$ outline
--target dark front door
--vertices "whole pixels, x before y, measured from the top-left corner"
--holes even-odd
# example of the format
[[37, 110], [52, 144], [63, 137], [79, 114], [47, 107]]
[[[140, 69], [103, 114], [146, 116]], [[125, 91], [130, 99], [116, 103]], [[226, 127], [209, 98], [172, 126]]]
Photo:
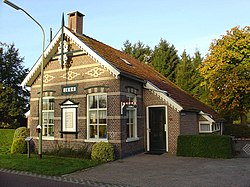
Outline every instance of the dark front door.
[[149, 139], [150, 147], [150, 152], [155, 152], [157, 153], [166, 152], [166, 133], [164, 128], [166, 121], [165, 111], [165, 107], [152, 107], [150, 108], [149, 109], [149, 127], [150, 131], [149, 135], [150, 141]]

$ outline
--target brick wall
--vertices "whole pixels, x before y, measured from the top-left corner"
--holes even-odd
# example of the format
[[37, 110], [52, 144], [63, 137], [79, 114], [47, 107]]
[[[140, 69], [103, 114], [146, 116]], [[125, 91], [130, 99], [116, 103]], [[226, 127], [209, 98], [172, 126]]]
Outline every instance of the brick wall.
[[193, 112], [182, 111], [180, 117], [181, 115], [180, 121], [181, 125], [180, 126], [180, 133], [183, 135], [191, 135], [198, 134], [199, 132], [199, 128], [198, 117], [197, 113]]
[[[160, 98], [149, 90], [144, 90], [144, 99], [145, 109], [146, 111], [146, 107], [158, 105], [161, 106], [167, 106], [167, 111], [168, 117], [167, 115], [168, 123], [168, 152], [174, 154], [176, 153], [177, 147], [177, 139], [180, 134], [180, 113], [178, 112], [174, 109], [167, 105], [167, 103]], [[146, 144], [146, 137], [145, 139], [145, 146]]]

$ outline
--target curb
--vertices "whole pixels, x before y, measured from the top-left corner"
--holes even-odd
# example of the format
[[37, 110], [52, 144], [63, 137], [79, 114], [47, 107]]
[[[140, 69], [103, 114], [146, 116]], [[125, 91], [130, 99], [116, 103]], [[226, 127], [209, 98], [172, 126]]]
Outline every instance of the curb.
[[129, 185], [117, 184], [113, 184], [101, 182], [94, 181], [82, 179], [72, 178], [73, 177], [59, 176], [50, 176], [38, 174], [32, 173], [33, 172], [19, 171], [13, 170], [0, 168], [0, 172], [2, 172], [19, 175], [23, 175], [27, 176], [36, 177], [44, 179], [52, 180], [62, 182], [66, 182], [70, 183], [79, 184], [86, 186], [101, 187], [134, 187], [136, 186]]

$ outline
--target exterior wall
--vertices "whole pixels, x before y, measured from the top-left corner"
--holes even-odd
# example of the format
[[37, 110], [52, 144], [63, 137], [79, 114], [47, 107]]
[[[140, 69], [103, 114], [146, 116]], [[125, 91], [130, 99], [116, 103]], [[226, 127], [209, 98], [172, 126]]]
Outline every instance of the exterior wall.
[[[99, 93], [98, 87], [103, 87], [104, 89], [103, 93], [107, 93], [107, 131], [108, 141], [114, 145], [116, 157], [120, 158], [140, 152], [144, 152], [144, 117], [142, 84], [129, 78], [121, 77], [117, 79], [106, 70], [86, 55], [79, 55], [81, 56], [68, 57], [70, 64], [70, 68], [62, 68], [57, 59], [52, 60], [45, 68], [44, 73], [44, 97], [47, 92], [52, 94], [54, 98], [54, 138], [50, 139], [43, 137], [43, 151], [49, 151], [60, 146], [75, 148], [79, 148], [83, 146], [91, 146], [95, 142], [89, 142], [87, 139], [87, 96], [91, 93]], [[137, 109], [137, 132], [139, 140], [127, 142], [126, 116], [121, 114], [121, 101], [126, 101], [127, 86], [134, 87], [137, 91], [136, 97], [138, 102]], [[67, 98], [78, 104], [77, 113], [77, 138], [75, 134], [60, 134], [62, 124], [61, 109], [60, 103], [66, 102]], [[38, 77], [31, 88], [30, 111], [29, 123], [30, 125], [31, 135], [34, 140], [35, 146], [37, 146], [38, 140], [38, 134], [36, 131], [36, 127], [38, 124], [39, 96], [38, 92], [40, 91], [40, 77]], [[77, 92], [73, 94], [62, 94], [62, 86], [66, 85], [77, 85]], [[73, 43], [71, 46], [72, 50], [77, 50]]]
[[[145, 119], [145, 115], [143, 107], [143, 87], [142, 83], [133, 80], [128, 78], [121, 77], [121, 83], [120, 87], [121, 93], [121, 101], [125, 102], [126, 100], [126, 94], [128, 94], [127, 89], [128, 86], [133, 88], [137, 90], [136, 98], [137, 102], [137, 107], [136, 105], [137, 113], [137, 135], [139, 139], [139, 140], [128, 142], [126, 142], [127, 138], [126, 120], [125, 111], [124, 113], [121, 117], [121, 145], [122, 152], [121, 153], [123, 157], [135, 154], [141, 152], [145, 151], [144, 148], [144, 135], [145, 123], [144, 125]], [[116, 108], [120, 110], [121, 106]]]
[[[115, 147], [116, 155], [119, 155], [121, 151], [121, 128], [120, 123], [121, 119], [120, 112], [120, 100], [121, 95], [120, 88], [120, 80], [115, 78], [105, 69], [86, 55], [79, 55], [81, 56], [68, 57], [70, 64], [71, 64], [69, 68], [62, 68], [57, 59], [52, 60], [45, 68], [44, 73], [44, 98], [47, 92], [51, 92], [54, 98], [54, 138], [50, 139], [43, 137], [43, 149], [44, 151], [52, 149], [59, 145], [69, 146], [73, 148], [81, 147], [83, 145], [92, 145], [94, 142], [87, 142], [87, 96], [91, 93], [99, 93], [100, 91], [99, 86], [103, 87], [102, 92], [107, 94], [107, 131], [108, 141], [116, 146]], [[68, 99], [80, 104], [78, 104], [77, 113], [77, 130], [78, 132], [77, 139], [75, 134], [63, 134], [63, 139], [61, 136], [61, 108], [60, 104]], [[30, 111], [30, 115], [29, 120], [31, 135], [33, 137], [35, 145], [37, 145], [38, 134], [36, 131], [36, 127], [38, 124], [39, 96], [38, 92], [40, 91], [40, 77], [38, 77], [31, 88]], [[77, 85], [77, 93], [66, 95], [62, 93], [62, 86], [66, 85]], [[71, 46], [72, 50], [77, 49], [73, 43]]]
[[[177, 147], [177, 139], [180, 134], [180, 114], [174, 109], [167, 105], [168, 104], [150, 91], [145, 89], [144, 92], [144, 101], [145, 107], [152, 106], [156, 105], [167, 106], [167, 111], [168, 117], [167, 115], [168, 131], [168, 152], [174, 154], [176, 153]], [[147, 144], [147, 143], [145, 140], [145, 148]], [[145, 133], [145, 138], [146, 136], [146, 131]], [[145, 123], [146, 125], [146, 122]]]
[[181, 111], [180, 124], [181, 122], [180, 129], [180, 134], [185, 135], [192, 135], [199, 134], [199, 121], [197, 113], [193, 112], [189, 112], [183, 111], [182, 113]]

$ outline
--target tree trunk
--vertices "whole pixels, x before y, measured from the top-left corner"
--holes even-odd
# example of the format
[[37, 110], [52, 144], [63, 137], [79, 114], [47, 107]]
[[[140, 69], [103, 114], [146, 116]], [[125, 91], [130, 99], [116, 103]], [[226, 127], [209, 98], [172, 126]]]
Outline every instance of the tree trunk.
[[247, 117], [246, 113], [240, 113], [241, 126], [242, 125], [247, 125]]

